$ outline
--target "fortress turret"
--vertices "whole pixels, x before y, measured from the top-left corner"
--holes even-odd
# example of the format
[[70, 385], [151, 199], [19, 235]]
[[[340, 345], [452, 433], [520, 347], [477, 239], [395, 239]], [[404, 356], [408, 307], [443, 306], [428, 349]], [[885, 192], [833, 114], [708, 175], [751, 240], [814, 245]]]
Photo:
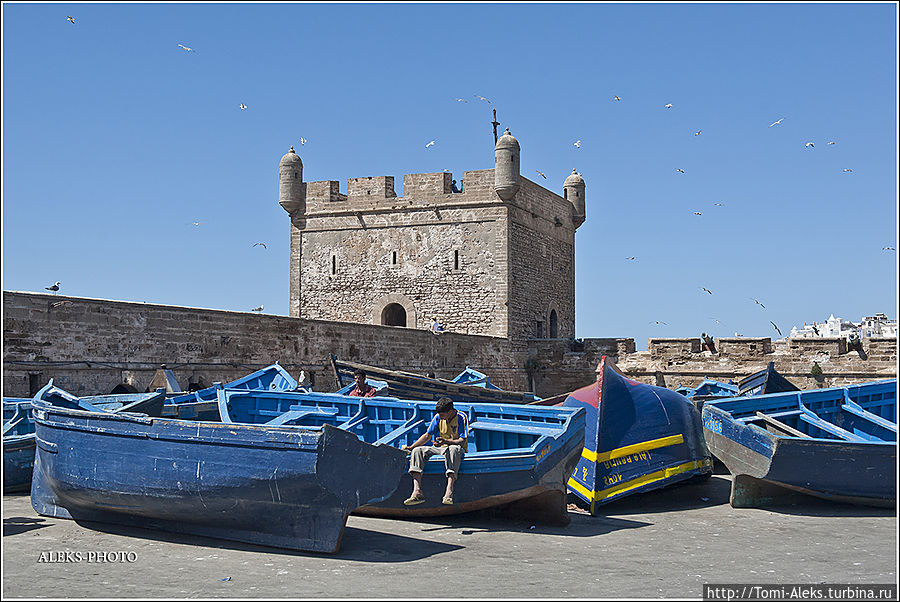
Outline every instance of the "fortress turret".
[[576, 228], [584, 222], [586, 217], [585, 210], [585, 183], [581, 175], [574, 170], [566, 179], [564, 183], [564, 198], [568, 200], [573, 206], [573, 219]]
[[513, 199], [519, 188], [520, 154], [519, 142], [512, 136], [507, 128], [505, 132], [498, 140], [495, 147], [494, 189], [501, 199], [508, 201]]
[[302, 171], [303, 167], [301, 159], [295, 152], [292, 145], [290, 149], [281, 159], [279, 166], [279, 204], [291, 215], [302, 208], [304, 204], [302, 178]]

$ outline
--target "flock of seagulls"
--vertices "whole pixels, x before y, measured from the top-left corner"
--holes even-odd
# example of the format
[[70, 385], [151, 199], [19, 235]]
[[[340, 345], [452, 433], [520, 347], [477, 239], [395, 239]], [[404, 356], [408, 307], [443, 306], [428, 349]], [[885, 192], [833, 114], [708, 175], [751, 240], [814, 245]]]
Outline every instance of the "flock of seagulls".
[[[44, 289], [55, 293], [59, 291], [61, 282], [58, 281]], [[193, 48], [180, 43], [176, 45], [189, 53], [196, 52]], [[493, 104], [492, 101], [483, 96], [475, 94], [474, 97], [489, 104]], [[785, 118], [783, 117], [770, 124], [768, 128], [781, 125]], [[808, 149], [816, 148], [814, 142], [809, 141], [804, 145]], [[782, 333], [776, 323], [769, 321], [781, 337]], [[426, 149], [435, 145], [437, 140], [432, 140], [425, 144]], [[578, 139], [572, 145], [579, 149], [582, 145], [582, 140]], [[202, 221], [198, 220], [187, 224], [198, 228]], [[265, 250], [267, 247], [264, 242], [257, 242], [250, 247], [262, 246]], [[250, 310], [256, 312], [263, 312], [264, 304]], [[75, 24], [77, 20], [69, 14], [66, 18], [70, 23]], [[238, 106], [241, 111], [248, 109], [247, 105], [242, 102]], [[885, 246], [882, 251], [896, 251], [895, 247]], [[765, 305], [757, 299], [751, 299], [765, 310]], [[546, 175], [538, 169], [534, 171], [543, 178], [547, 179]], [[456, 102], [468, 103], [468, 99], [456, 98]], [[699, 288], [712, 296], [712, 291], [705, 287]], [[305, 146], [307, 139], [300, 136], [300, 144]], [[664, 321], [656, 320], [650, 323], [668, 325]], [[677, 173], [686, 174], [685, 170], [681, 168], [676, 168]], [[613, 100], [618, 102], [622, 100], [620, 96], [614, 95]], [[664, 105], [665, 109], [673, 108], [672, 102]], [[852, 169], [844, 168], [842, 173], [852, 173]], [[634, 261], [637, 257], [632, 256], [624, 258], [629, 261]], [[63, 301], [53, 304], [53, 308], [69, 301]], [[693, 136], [698, 136], [702, 135], [702, 130], [697, 130]], [[694, 210], [693, 215], [702, 216], [701, 212]], [[826, 145], [835, 145], [836, 141], [828, 141]], [[723, 206], [722, 202], [715, 202], [715, 206]], [[718, 325], [720, 320], [711, 317]], [[741, 336], [737, 332], [735, 336]]]

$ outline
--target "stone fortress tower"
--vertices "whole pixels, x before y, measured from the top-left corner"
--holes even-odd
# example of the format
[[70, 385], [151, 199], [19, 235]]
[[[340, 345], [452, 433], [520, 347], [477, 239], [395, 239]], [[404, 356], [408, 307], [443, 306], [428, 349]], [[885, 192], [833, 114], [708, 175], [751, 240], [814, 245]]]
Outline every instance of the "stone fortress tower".
[[585, 221], [585, 182], [575, 171], [565, 180], [562, 197], [520, 175], [520, 144], [507, 130], [496, 142], [494, 169], [463, 172], [461, 193], [451, 192], [452, 173], [445, 172], [404, 175], [404, 197], [395, 196], [393, 176], [349, 178], [346, 195], [339, 192], [339, 181], [302, 182], [302, 161], [292, 148], [281, 160], [279, 168], [279, 203], [291, 217], [290, 315], [297, 318], [428, 328], [434, 315], [450, 332], [496, 336], [519, 342], [535, 338], [573, 338], [575, 334], [575, 230]]

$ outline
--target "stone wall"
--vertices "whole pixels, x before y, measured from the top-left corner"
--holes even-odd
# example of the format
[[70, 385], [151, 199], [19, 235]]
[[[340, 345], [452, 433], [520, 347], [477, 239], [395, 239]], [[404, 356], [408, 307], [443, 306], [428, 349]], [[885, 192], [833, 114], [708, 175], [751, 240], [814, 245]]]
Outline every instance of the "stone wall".
[[535, 383], [537, 393], [543, 397], [564, 392], [571, 383], [589, 384], [603, 346], [590, 344], [583, 353], [567, 356], [561, 351], [571, 349], [572, 341], [547, 341], [539, 351], [513, 345], [505, 338], [447, 333], [436, 335], [421, 329], [325, 321], [250, 313], [3, 291], [3, 395], [27, 397], [52, 378], [57, 385], [75, 394], [104, 394], [123, 383], [143, 392], [162, 363], [172, 370], [183, 390], [193, 383], [207, 387], [216, 381], [227, 382], [277, 361], [297, 378], [301, 369], [313, 376], [316, 390], [329, 391], [335, 389], [327, 356], [423, 374], [433, 370], [438, 377], [452, 378], [468, 366], [484, 372], [502, 389], [529, 390], [529, 375], [525, 368], [527, 358], [538, 352], [547, 356], [539, 358], [543, 371]]
[[[313, 376], [316, 390], [334, 390], [334, 382], [327, 364], [328, 356], [423, 374], [432, 371], [441, 378], [451, 378], [468, 366], [486, 373], [496, 385], [509, 390], [533, 390], [543, 398], [568, 392], [592, 383], [601, 357], [608, 354], [624, 373], [635, 379], [674, 388], [680, 385], [694, 386], [707, 377], [725, 381], [739, 379], [764, 368], [771, 360], [780, 373], [802, 389], [897, 378], [897, 339], [863, 339], [860, 350], [850, 350], [838, 339], [792, 339], [774, 342], [767, 338], [716, 338], [716, 354], [702, 349], [699, 339], [650, 339], [647, 351], [636, 352], [633, 339], [538, 340], [512, 341], [507, 338], [453, 333], [434, 335], [426, 330], [172, 306], [3, 291], [3, 396], [28, 396], [50, 380], [76, 394], [104, 394], [123, 383], [143, 392], [162, 363], [174, 371], [181, 388], [230, 381], [277, 360], [296, 377], [301, 369]], [[817, 380], [810, 370], [816, 362], [824, 371]]]
[[[675, 388], [680, 385], [695, 386], [706, 378], [724, 381], [737, 380], [765, 368], [769, 362], [774, 362], [776, 370], [801, 389], [843, 385], [897, 377], [897, 339], [873, 338], [863, 339], [859, 350], [848, 349], [846, 340], [841, 338], [787, 339], [772, 342], [770, 338], [735, 337], [714, 339], [716, 354], [704, 349], [699, 338], [655, 338], [649, 340], [647, 351], [633, 353], [620, 357], [619, 368], [631, 377], [644, 382]], [[822, 370], [822, 376], [813, 378], [812, 367], [817, 363]]]

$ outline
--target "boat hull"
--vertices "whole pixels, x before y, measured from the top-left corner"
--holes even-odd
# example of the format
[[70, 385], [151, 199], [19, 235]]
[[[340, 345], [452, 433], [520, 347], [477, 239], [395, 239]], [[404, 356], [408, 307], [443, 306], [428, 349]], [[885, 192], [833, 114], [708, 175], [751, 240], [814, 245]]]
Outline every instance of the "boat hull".
[[801, 493], [832, 501], [891, 508], [896, 502], [896, 443], [882, 442], [858, 443], [814, 438], [782, 437], [756, 426], [739, 422], [728, 413], [708, 403], [703, 410], [704, 436], [711, 453], [723, 462], [733, 476], [730, 502], [733, 507], [757, 507], [777, 503], [794, 493]]
[[328, 426], [319, 429], [261, 428], [257, 426], [142, 418], [135, 416], [100, 416], [95, 413], [35, 406], [37, 449], [31, 493], [33, 508], [42, 515], [141, 527], [311, 552], [336, 552], [349, 512], [362, 504], [388, 496], [396, 489], [406, 464], [405, 454], [393, 448], [365, 444], [353, 435]]
[[31, 482], [35, 456], [35, 434], [31, 434], [15, 436], [3, 439], [3, 492], [11, 492], [28, 491]]
[[646, 492], [695, 478], [704, 478], [712, 475], [712, 459], [702, 437], [700, 414], [684, 396], [673, 391], [631, 380], [623, 376], [605, 355], [601, 360], [599, 382], [571, 393], [562, 405], [569, 407], [583, 407], [586, 412], [586, 440], [582, 456], [568, 481], [569, 491], [589, 504], [592, 514], [599, 514], [601, 506], [633, 494]]
[[430, 459], [422, 478], [422, 489], [426, 502], [415, 506], [406, 506], [402, 503], [412, 492], [412, 477], [408, 474], [402, 478], [398, 490], [383, 502], [361, 506], [353, 514], [394, 518], [407, 518], [443, 516], [509, 506], [510, 515], [546, 524], [568, 525], [566, 481], [581, 456], [583, 441], [582, 436], [569, 438], [557, 449], [542, 456], [528, 455], [487, 459], [464, 458], [454, 487], [454, 499], [460, 501], [452, 505], [444, 505], [442, 501], [447, 481], [443, 457], [439, 455]]

